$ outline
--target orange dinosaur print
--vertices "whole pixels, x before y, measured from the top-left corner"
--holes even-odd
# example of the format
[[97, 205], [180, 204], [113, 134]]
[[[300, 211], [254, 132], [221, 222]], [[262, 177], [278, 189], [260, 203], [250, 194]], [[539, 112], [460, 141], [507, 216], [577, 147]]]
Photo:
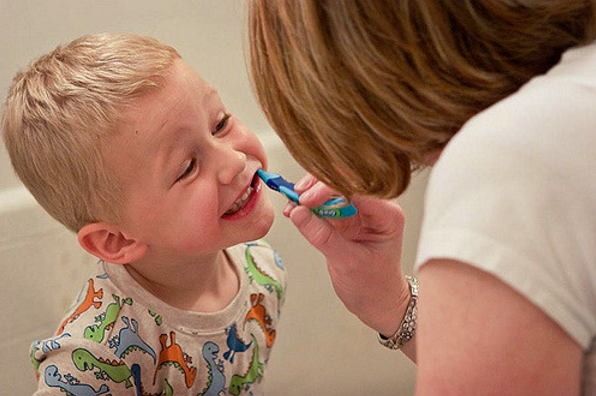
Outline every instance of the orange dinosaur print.
[[161, 334], [160, 337], [161, 350], [159, 356], [154, 377], [154, 384], [155, 384], [157, 373], [162, 366], [170, 364], [175, 366], [185, 374], [185, 381], [187, 388], [191, 388], [194, 382], [197, 372], [197, 368], [189, 365], [192, 363], [192, 359], [189, 355], [182, 351], [182, 349], [175, 341], [175, 334], [172, 330], [170, 333], [170, 345], [167, 347], [168, 337], [166, 334]]
[[74, 312], [74, 313], [64, 320], [56, 334], [57, 336], [62, 334], [64, 328], [67, 324], [72, 322], [78, 318], [81, 314], [93, 306], [97, 309], [101, 308], [102, 302], [100, 301], [95, 301], [95, 298], [99, 298], [101, 300], [103, 296], [103, 289], [101, 288], [95, 292], [94, 286], [94, 282], [92, 278], [89, 281], [89, 285], [88, 289], [87, 294], [84, 300]]
[[274, 329], [271, 329], [271, 318], [267, 312], [265, 307], [261, 303], [265, 296], [261, 293], [253, 293], [250, 297], [252, 306], [250, 310], [247, 314], [245, 318], [245, 323], [252, 319], [257, 321], [260, 325], [264, 331], [266, 339], [266, 343], [267, 347], [272, 347], [275, 340], [276, 332]]

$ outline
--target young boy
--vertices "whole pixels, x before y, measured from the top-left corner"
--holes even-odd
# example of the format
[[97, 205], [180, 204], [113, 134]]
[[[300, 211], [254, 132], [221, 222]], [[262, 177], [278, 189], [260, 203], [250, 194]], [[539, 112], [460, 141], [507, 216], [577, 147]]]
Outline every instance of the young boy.
[[80, 246], [100, 259], [69, 314], [60, 325], [55, 337], [32, 344], [31, 356], [39, 377], [38, 394], [108, 395], [178, 395], [263, 394], [263, 369], [270, 355], [285, 289], [285, 276], [280, 258], [264, 242], [248, 242], [264, 237], [273, 222], [273, 209], [255, 172], [268, 166], [265, 152], [256, 136], [227, 111], [216, 91], [182, 60], [174, 49], [150, 38], [132, 35], [89, 35], [78, 39], [34, 61], [26, 71], [17, 75], [9, 92], [3, 115], [3, 137], [17, 174], [38, 201], [53, 217], [77, 234]]

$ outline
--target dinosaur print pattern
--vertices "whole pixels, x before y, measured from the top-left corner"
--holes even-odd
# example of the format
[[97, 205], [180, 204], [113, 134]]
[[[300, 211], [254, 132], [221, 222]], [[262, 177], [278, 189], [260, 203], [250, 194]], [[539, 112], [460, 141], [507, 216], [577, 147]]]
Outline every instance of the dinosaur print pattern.
[[64, 320], [56, 334], [56, 335], [60, 335], [64, 331], [64, 327], [69, 323], [71, 323], [75, 320], [82, 314], [93, 306], [98, 310], [101, 306], [101, 301], [96, 301], [96, 298], [102, 299], [103, 295], [103, 289], [98, 289], [97, 292], [94, 288], [94, 281], [92, 278], [88, 280], [89, 285], [86, 296], [84, 300], [70, 316]]
[[112, 395], [161, 396], [194, 395], [198, 396], [247, 395], [262, 395], [264, 371], [276, 337], [276, 329], [286, 287], [284, 266], [272, 248], [262, 242], [258, 241], [230, 247], [226, 251], [241, 281], [237, 297], [222, 311], [211, 313], [189, 312], [169, 306], [138, 285], [122, 265], [113, 265], [100, 261], [77, 298], [77, 302], [59, 326], [55, 336], [33, 342], [30, 349], [31, 360], [38, 378], [40, 394], [67, 396], [107, 396]]
[[218, 345], [211, 341], [207, 341], [202, 348], [203, 359], [208, 363], [208, 378], [207, 387], [200, 393], [196, 396], [218, 396], [223, 393], [225, 394], [227, 390], [225, 386], [226, 379], [224, 373], [223, 361], [220, 358], [217, 362], [217, 355], [219, 351]]
[[250, 347], [252, 342], [247, 344], [246, 344], [240, 339], [237, 331], [237, 327], [234, 322], [230, 327], [226, 329], [227, 338], [226, 342], [229, 349], [223, 355], [224, 359], [228, 360], [233, 364], [236, 352], [244, 352]]
[[252, 358], [250, 365], [247, 371], [243, 376], [239, 375], [234, 375], [231, 380], [229, 391], [232, 395], [239, 395], [242, 390], [248, 390], [251, 384], [256, 381], [260, 382], [263, 378], [264, 364], [259, 361], [259, 346], [255, 336], [251, 334], [255, 345], [253, 349]]
[[110, 391], [106, 384], [102, 384], [97, 391], [90, 385], [80, 383], [73, 377], [66, 374], [64, 382], [58, 369], [55, 365], [51, 365], [46, 368], [44, 374], [44, 380], [49, 387], [57, 388], [69, 395], [84, 396], [97, 396], [105, 394]]
[[64, 333], [60, 335], [46, 340], [40, 341], [34, 341], [31, 346], [30, 351], [30, 357], [33, 365], [36, 371], [37, 372], [41, 363], [42, 362], [35, 357], [40, 351], [44, 354], [60, 349], [61, 345], [59, 341], [63, 338], [70, 337], [70, 334]]
[[283, 298], [283, 288], [281, 284], [271, 276], [265, 272], [262, 268], [260, 268], [251, 252], [251, 245], [247, 245], [245, 251], [247, 265], [245, 268], [246, 273], [248, 274], [251, 281], [256, 281], [259, 285], [263, 286], [268, 290], [274, 290], [280, 300]]
[[138, 334], [138, 323], [134, 318], [130, 319], [123, 315], [121, 318], [125, 325], [116, 336], [109, 340], [109, 348], [116, 348], [114, 354], [120, 358], [122, 358], [127, 354], [134, 350], [138, 350], [148, 354], [152, 357], [154, 362], [156, 361], [156, 354], [152, 347], [145, 342]]
[[[115, 302], [108, 305], [105, 312], [95, 318], [98, 323], [88, 326], [85, 330], [84, 334], [85, 338], [98, 342], [102, 342], [106, 331], [112, 328], [119, 315], [121, 309], [120, 298], [116, 295], [112, 295], [115, 301]], [[122, 300], [122, 304], [132, 305], [132, 299], [128, 298]]]
[[132, 384], [130, 380], [131, 374], [130, 370], [123, 361], [109, 361], [111, 360], [95, 356], [87, 350], [82, 348], [79, 348], [73, 351], [72, 359], [76, 368], [82, 371], [93, 370], [97, 369], [95, 373], [97, 379], [105, 380], [109, 379], [115, 382], [125, 382], [125, 386], [128, 388], [132, 386]]
[[186, 354], [176, 342], [176, 334], [172, 331], [169, 335], [169, 341], [168, 339], [168, 335], [162, 334], [159, 338], [161, 346], [161, 350], [154, 378], [154, 383], [158, 372], [163, 365], [172, 365], [179, 369], [184, 375], [187, 388], [192, 387], [197, 373], [196, 367], [190, 366], [192, 359], [190, 355]]
[[266, 340], [266, 344], [268, 347], [272, 347], [275, 340], [276, 332], [272, 327], [272, 320], [268, 313], [266, 308], [262, 303], [264, 296], [261, 292], [257, 294], [251, 294], [250, 298], [251, 302], [251, 308], [245, 317], [245, 322], [252, 320], [256, 321], [264, 332]]
[[166, 377], [164, 380], [165, 390], [161, 391], [157, 393], [150, 393], [146, 392], [142, 382], [141, 367], [137, 364], [133, 364], [131, 368], [132, 378], [133, 376], [133, 381], [137, 391], [137, 396], [173, 396], [174, 392], [172, 387], [168, 381]]

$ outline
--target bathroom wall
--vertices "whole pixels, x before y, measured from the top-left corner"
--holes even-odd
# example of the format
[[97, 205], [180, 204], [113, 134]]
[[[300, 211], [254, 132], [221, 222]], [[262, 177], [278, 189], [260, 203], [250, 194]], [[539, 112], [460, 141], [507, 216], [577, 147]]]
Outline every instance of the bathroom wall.
[[[155, 0], [76, 0], [17, 1], [0, 0], [0, 53], [4, 54], [0, 69], [0, 96], [4, 99], [12, 75], [36, 56], [85, 33], [112, 32], [128, 32], [152, 35], [176, 47], [187, 61], [218, 89], [224, 101], [232, 111], [259, 135], [270, 157], [271, 167], [293, 180], [305, 173], [290, 157], [261, 114], [250, 91], [243, 54], [243, 4], [237, 0], [174, 0], [166, 2]], [[284, 258], [291, 279], [274, 353], [269, 363], [266, 388], [269, 395], [412, 395], [415, 367], [402, 354], [386, 350], [377, 344], [374, 333], [345, 310], [333, 292], [322, 256], [307, 244], [280, 213], [285, 201], [280, 196], [272, 196], [278, 215], [268, 238]], [[95, 261], [77, 246], [75, 237], [47, 216], [24, 189], [12, 173], [6, 151], [2, 148], [0, 154], [0, 305], [0, 395], [30, 395], [35, 387], [35, 377], [29, 361], [28, 348], [31, 340], [50, 335], [83, 284], [83, 279]], [[403, 257], [405, 271], [411, 270], [422, 210], [421, 206], [427, 175], [423, 173], [417, 176], [408, 192], [399, 200], [408, 216]]]

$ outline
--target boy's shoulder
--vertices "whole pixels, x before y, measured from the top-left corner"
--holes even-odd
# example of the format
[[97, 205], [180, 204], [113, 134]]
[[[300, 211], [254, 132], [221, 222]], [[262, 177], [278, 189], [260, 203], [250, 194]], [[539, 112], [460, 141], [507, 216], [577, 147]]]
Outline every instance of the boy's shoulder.
[[275, 262], [275, 263], [279, 268], [284, 269], [283, 261], [281, 257], [277, 251], [267, 240], [263, 239], [256, 240], [237, 244], [225, 250], [229, 251], [238, 252], [242, 252], [246, 257], [249, 253], [261, 256], [265, 258], [272, 258]]
[[284, 262], [281, 256], [270, 243], [263, 239], [237, 244], [227, 249], [226, 250], [236, 264], [244, 267], [246, 273], [256, 275], [259, 273], [267, 275], [268, 274], [276, 278], [281, 282], [285, 283], [285, 276], [286, 271]]
[[[259, 296], [263, 296], [264, 300], [272, 304], [271, 308], [279, 312], [284, 303], [287, 285], [287, 277], [284, 263], [281, 257], [275, 249], [265, 240], [257, 240], [233, 246], [226, 250], [239, 268], [240, 273], [246, 277], [251, 296], [251, 300], [258, 300]], [[272, 302], [268, 296], [274, 297]]]
[[132, 298], [124, 291], [118, 289], [106, 272], [107, 264], [101, 260], [96, 266], [93, 273], [88, 277], [80, 291], [73, 305], [61, 323], [56, 333], [57, 337], [65, 333], [99, 343], [105, 343], [118, 320], [127, 320], [122, 317], [123, 308], [132, 306]]
[[106, 272], [106, 263], [100, 262], [91, 275], [85, 282], [74, 303], [62, 321], [53, 337], [33, 342], [30, 349], [30, 356], [33, 366], [46, 387], [77, 394], [74, 390], [82, 390], [90, 385], [94, 376], [101, 375], [102, 381], [108, 380], [122, 384], [126, 389], [133, 385], [133, 374], [123, 359], [133, 354], [134, 360], [154, 362], [159, 351], [152, 339], [152, 332], [148, 332], [150, 339], [139, 333], [139, 328], [148, 328], [151, 323], [155, 328], [160, 318], [145, 307], [141, 302], [133, 300], [130, 295], [115, 286]]
[[131, 339], [127, 333], [136, 333], [140, 322], [147, 327], [147, 322], [159, 326], [159, 318], [147, 308], [142, 301], [133, 301], [133, 295], [128, 292], [117, 287], [106, 271], [107, 264], [100, 261], [91, 275], [85, 282], [74, 303], [61, 322], [54, 337], [36, 342], [43, 352], [48, 352], [54, 350], [50, 345], [57, 347], [61, 344], [80, 343], [91, 342], [95, 345], [101, 345], [111, 350], [115, 355], [120, 357], [127, 353], [124, 339]]

